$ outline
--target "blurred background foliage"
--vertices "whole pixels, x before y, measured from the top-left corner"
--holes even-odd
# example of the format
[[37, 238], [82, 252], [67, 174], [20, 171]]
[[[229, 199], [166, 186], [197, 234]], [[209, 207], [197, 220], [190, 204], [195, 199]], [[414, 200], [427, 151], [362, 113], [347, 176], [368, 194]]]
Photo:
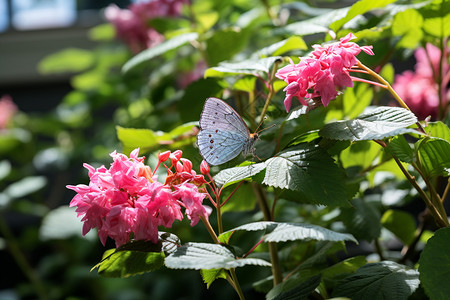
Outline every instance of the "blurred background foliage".
[[[81, 238], [81, 223], [68, 205], [74, 193], [65, 188], [66, 184], [87, 183], [87, 171], [81, 167], [84, 162], [97, 166], [110, 163], [109, 153], [116, 149], [128, 153], [138, 145], [152, 167], [158, 151], [182, 149], [185, 157], [191, 160], [197, 170], [202, 159], [195, 147], [196, 126], [205, 98], [210, 97], [231, 98], [243, 117], [253, 121], [262, 108], [267, 90], [253, 77], [222, 62], [289, 54], [293, 58], [307, 54], [311, 44], [323, 42], [329, 27], [343, 36], [351, 30], [362, 41], [374, 45], [375, 57], [359, 57], [367, 66], [377, 66], [386, 79], [392, 83], [394, 74], [413, 67], [413, 50], [448, 33], [432, 25], [439, 13], [440, 1], [397, 2], [389, 9], [381, 9], [347, 20], [349, 8], [355, 1], [317, 1], [195, 0], [190, 6], [185, 5], [180, 16], [171, 18], [152, 18], [148, 25], [175, 44], [160, 44], [138, 53], [116, 38], [114, 26], [106, 22], [103, 9], [113, 2], [125, 9], [129, 1], [74, 1], [75, 16], [70, 24], [23, 28], [14, 17], [14, 1], [3, 1], [9, 21], [0, 34], [0, 95], [9, 95], [17, 107], [7, 125], [0, 129], [0, 257], [3, 269], [0, 291], [0, 299], [202, 299], [230, 299], [236, 296], [224, 281], [217, 281], [207, 290], [198, 272], [164, 270], [124, 279], [104, 278], [89, 270], [100, 260], [105, 249], [93, 232]], [[351, 145], [337, 142], [334, 149], [355, 191], [370, 195], [352, 200], [355, 209], [296, 205], [297, 197], [286, 195], [278, 202], [276, 217], [279, 221], [304, 222], [350, 232], [362, 242], [357, 249], [349, 249], [349, 254], [369, 255], [375, 253], [373, 241], [381, 238], [388, 255], [397, 256], [402, 246], [394, 236], [400, 236], [407, 244], [416, 226], [416, 216], [425, 208], [415, 192], [388, 162], [372, 170], [374, 160], [383, 161], [383, 154], [375, 144], [367, 142]], [[285, 146], [295, 138], [297, 142], [309, 139], [303, 133], [320, 128], [329, 121], [357, 117], [369, 104], [386, 104], [391, 101], [381, 90], [369, 88], [366, 84], [358, 84], [327, 107], [311, 112], [307, 118], [299, 118], [285, 126], [280, 145]], [[236, 201], [225, 207], [224, 224], [228, 229], [259, 218], [253, 201]], [[250, 277], [266, 278], [270, 272], [256, 266], [237, 271], [248, 299], [258, 299], [264, 296], [253, 289]], [[200, 226], [191, 229], [186, 220], [176, 224], [172, 231], [184, 241], [207, 241], [208, 233]], [[278, 93], [270, 106], [265, 124], [284, 124], [285, 116], [282, 93]], [[270, 157], [275, 150], [272, 141], [277, 138], [277, 130], [269, 130], [257, 145], [257, 155], [262, 158]], [[251, 187], [244, 184], [235, 199], [250, 199]], [[395, 233], [395, 222], [401, 219], [410, 225], [404, 233]], [[301, 245], [288, 255], [299, 256], [309, 251]], [[190, 33], [199, 34], [183, 42], [180, 37]], [[258, 75], [266, 79], [269, 68]], [[360, 177], [361, 169], [372, 169]], [[250, 98], [255, 106], [247, 105]]]

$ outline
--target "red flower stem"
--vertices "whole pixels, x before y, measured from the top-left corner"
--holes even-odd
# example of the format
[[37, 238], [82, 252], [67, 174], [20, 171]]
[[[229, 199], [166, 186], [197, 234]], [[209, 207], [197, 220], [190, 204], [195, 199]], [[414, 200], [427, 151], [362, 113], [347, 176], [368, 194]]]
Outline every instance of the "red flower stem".
[[256, 243], [247, 253], [242, 256], [242, 258], [244, 258], [251, 254], [264, 240], [265, 239], [262, 239]]
[[[362, 69], [367, 71], [369, 75], [376, 78], [377, 80], [386, 86], [385, 89], [387, 89], [393, 96], [398, 103], [404, 108], [410, 111], [411, 111], [404, 101], [401, 98], [387, 81], [377, 73], [367, 67], [358, 60], [357, 65]], [[426, 133], [419, 121], [416, 124], [418, 128], [422, 133], [426, 134]]]
[[347, 71], [352, 72], [359, 73], [368, 74], [369, 74], [367, 71], [363, 70], [360, 69], [356, 67], [357, 68], [353, 68], [353, 67]]
[[216, 244], [220, 244], [220, 242], [214, 230], [209, 222], [209, 221], [206, 217], [202, 215], [200, 218], [204, 224], [208, 232], [212, 238], [213, 240]]
[[224, 206], [233, 195], [239, 188], [243, 183], [245, 181], [241, 181], [238, 185], [228, 197], [224, 202], [220, 204], [220, 206]]
[[378, 86], [385, 89], [388, 87], [383, 84], [368, 80], [352, 76], [350, 76], [352, 80], [353, 81], [362, 82], [370, 84], [376, 86]]

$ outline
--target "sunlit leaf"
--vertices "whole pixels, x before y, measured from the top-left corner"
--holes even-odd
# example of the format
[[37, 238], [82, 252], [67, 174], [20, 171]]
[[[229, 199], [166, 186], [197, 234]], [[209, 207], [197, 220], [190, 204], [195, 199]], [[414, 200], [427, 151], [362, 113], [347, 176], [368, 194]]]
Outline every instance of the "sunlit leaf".
[[221, 171], [213, 177], [215, 182], [218, 186], [226, 187], [233, 184], [238, 182], [249, 178], [263, 171], [266, 167], [264, 163], [256, 163], [245, 166], [229, 168]]
[[448, 176], [450, 172], [450, 142], [443, 139], [437, 138], [427, 138], [417, 142], [416, 146], [418, 153], [418, 157], [421, 165], [426, 173], [430, 176], [440, 176], [438, 175]]
[[128, 61], [123, 67], [122, 70], [125, 74], [134, 68], [156, 57], [165, 53], [168, 51], [173, 50], [198, 38], [198, 33], [185, 33], [187, 34], [182, 34], [165, 41], [151, 48], [145, 50], [141, 52]]
[[236, 231], [240, 230], [251, 231], [257, 231], [264, 230], [267, 232], [262, 238], [267, 242], [281, 242], [299, 240], [307, 241], [311, 240], [326, 241], [350, 241], [357, 242], [355, 238], [352, 235], [335, 232], [319, 226], [307, 224], [291, 223], [281, 223], [265, 221], [263, 222], [256, 222], [243, 225], [228, 231]]
[[412, 148], [403, 136], [396, 136], [391, 140], [386, 148], [386, 150], [403, 162], [408, 163], [412, 163], [412, 162], [414, 158], [414, 153]]
[[94, 56], [92, 52], [87, 50], [75, 48], [68, 48], [55, 53], [50, 55], [44, 58], [39, 64], [38, 68], [41, 73], [46, 74], [58, 73], [67, 72], [77, 72], [85, 70], [93, 65], [94, 61]]
[[386, 211], [383, 215], [381, 219], [381, 224], [386, 228], [396, 235], [404, 244], [409, 245], [414, 238], [416, 227], [416, 223], [414, 219], [411, 214], [398, 210], [391, 209]]
[[176, 249], [177, 251], [168, 256], [165, 260], [165, 264], [168, 268], [175, 269], [193, 269], [198, 270], [205, 269], [209, 270], [214, 269], [228, 269], [240, 267], [247, 265], [269, 266], [271, 264], [261, 259], [251, 258], [243, 258], [237, 259], [232, 252], [225, 247], [217, 244], [197, 243], [188, 243]]
[[392, 298], [405, 300], [419, 287], [419, 272], [415, 270], [391, 261], [384, 261], [377, 263], [367, 264], [359, 269], [352, 275], [349, 276], [340, 282], [333, 293], [333, 297], [349, 297], [352, 299], [367, 299], [382, 300]]
[[355, 119], [351, 120], [334, 122], [325, 125], [318, 133], [322, 136], [331, 139], [356, 141], [367, 140], [378, 140], [395, 135], [409, 133], [417, 133], [417, 131], [406, 127], [418, 122], [416, 116], [411, 112], [403, 108], [395, 107], [378, 107], [371, 110], [370, 112], [362, 114]]

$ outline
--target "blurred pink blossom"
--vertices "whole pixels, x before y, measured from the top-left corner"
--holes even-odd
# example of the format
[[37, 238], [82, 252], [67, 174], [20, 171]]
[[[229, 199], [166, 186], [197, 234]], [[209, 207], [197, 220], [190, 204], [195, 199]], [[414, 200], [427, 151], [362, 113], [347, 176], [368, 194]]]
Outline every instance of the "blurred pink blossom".
[[[92, 228], [97, 228], [100, 240], [104, 245], [108, 237], [114, 239], [117, 247], [129, 242], [132, 237], [137, 240], [148, 240], [156, 243], [158, 239], [158, 226], [171, 227], [175, 220], [182, 220], [183, 216], [181, 208], [184, 207], [186, 215], [191, 221], [192, 226], [196, 225], [202, 216], [207, 218], [211, 212], [211, 208], [201, 205], [206, 194], [201, 191], [198, 186], [200, 179], [195, 177], [201, 175], [192, 174], [192, 164], [189, 160], [183, 159], [182, 169], [173, 173], [168, 169], [173, 178], [178, 178], [162, 184], [156, 181], [149, 167], [144, 165], [144, 157], [137, 156], [139, 149], [135, 149], [128, 157], [123, 154], [114, 152], [110, 154], [114, 161], [108, 169], [103, 166], [96, 169], [88, 164], [83, 165], [88, 169], [90, 181], [89, 185], [66, 186], [77, 193], [71, 201], [70, 206], [76, 206], [77, 215], [82, 217], [83, 226], [82, 235], [87, 234]], [[191, 176], [177, 176], [178, 172], [191, 174]], [[159, 159], [167, 159], [166, 154]]]
[[7, 125], [17, 110], [17, 107], [12, 100], [12, 99], [9, 95], [5, 95], [0, 98], [0, 129], [4, 129]]
[[302, 105], [307, 105], [306, 99], [319, 98], [323, 105], [326, 106], [337, 96], [340, 89], [353, 86], [353, 81], [349, 74], [349, 70], [357, 63], [356, 55], [363, 51], [369, 55], [373, 55], [372, 46], [360, 46], [355, 43], [349, 41], [357, 37], [350, 33], [338, 42], [323, 46], [319, 45], [312, 46], [315, 50], [311, 53], [311, 57], [302, 58], [298, 64], [294, 64], [291, 60], [291, 64], [282, 68], [276, 73], [276, 77], [285, 81], [288, 85], [284, 90], [286, 93], [284, 104], [287, 112], [289, 112], [292, 102], [292, 98], [296, 97]]
[[[419, 119], [424, 119], [429, 116], [436, 118], [438, 113], [439, 103], [438, 85], [436, 82], [436, 77], [439, 72], [439, 64], [441, 53], [440, 49], [431, 44], [427, 44], [425, 48], [418, 48], [414, 54], [417, 62], [415, 66], [415, 72], [409, 70], [395, 76], [395, 81], [393, 85], [394, 89], [411, 110], [416, 114]], [[447, 59], [444, 59], [444, 63], [442, 67], [443, 74], [447, 74], [450, 69]], [[450, 102], [449, 95], [449, 89], [443, 89], [443, 98], [446, 103]], [[443, 84], [444, 88], [447, 84]]]
[[148, 23], [152, 19], [159, 17], [174, 17], [180, 15], [183, 4], [189, 2], [186, 0], [150, 0], [145, 2], [133, 3], [126, 9], [121, 9], [114, 4], [109, 5], [105, 10], [105, 16], [108, 21], [113, 24], [116, 30], [117, 37], [123, 40], [129, 47], [132, 52], [137, 53], [145, 49], [155, 46], [163, 41], [164, 37], [153, 28], [149, 27]]

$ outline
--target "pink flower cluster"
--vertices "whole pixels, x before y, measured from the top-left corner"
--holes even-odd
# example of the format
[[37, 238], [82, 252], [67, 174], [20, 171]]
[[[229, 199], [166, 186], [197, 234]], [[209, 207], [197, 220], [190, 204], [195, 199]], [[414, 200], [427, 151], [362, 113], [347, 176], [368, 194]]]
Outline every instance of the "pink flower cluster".
[[357, 63], [356, 55], [363, 51], [369, 55], [373, 55], [372, 46], [360, 46], [355, 43], [349, 41], [357, 37], [350, 33], [338, 42], [323, 46], [317, 45], [312, 46], [315, 50], [311, 53], [311, 57], [302, 58], [298, 64], [292, 63], [282, 68], [274, 75], [288, 84], [284, 90], [286, 93], [284, 104], [287, 112], [289, 112], [292, 102], [292, 98], [296, 97], [302, 105], [308, 106], [306, 99], [320, 98], [323, 105], [327, 106], [331, 100], [335, 99], [340, 89], [353, 86], [352, 78], [349, 74], [350, 69]]
[[[108, 237], [112, 238], [118, 247], [132, 240], [148, 240], [156, 243], [158, 239], [158, 226], [171, 227], [175, 220], [183, 220], [182, 206], [193, 227], [197, 224], [201, 217], [207, 218], [211, 212], [211, 208], [201, 205], [206, 195], [200, 187], [205, 181], [202, 175], [197, 175], [192, 168], [192, 164], [189, 160], [181, 158], [182, 152], [178, 150], [172, 153], [168, 151], [159, 155], [158, 169], [160, 163], [170, 158], [173, 166], [167, 168], [169, 175], [165, 184], [157, 182], [153, 171], [143, 163], [145, 157], [138, 157], [139, 148], [131, 152], [129, 159], [125, 154], [115, 152], [111, 153], [113, 161], [109, 169], [103, 166], [96, 169], [88, 164], [83, 164], [89, 171], [90, 181], [89, 185], [66, 186], [77, 193], [71, 201], [70, 206], [76, 206], [77, 215], [82, 217], [83, 226], [82, 235], [87, 234], [92, 228], [97, 228], [100, 240], [104, 245]], [[175, 172], [170, 171], [171, 167], [175, 167]]]
[[188, 3], [188, 0], [148, 0], [150, 1], [135, 3], [131, 4], [127, 9], [121, 9], [114, 4], [109, 5], [105, 11], [105, 18], [115, 26], [117, 36], [127, 44], [134, 53], [138, 53], [144, 49], [160, 44], [165, 38], [153, 28], [149, 27], [148, 24], [149, 20], [159, 17], [174, 17], [180, 15], [183, 3]]
[[[438, 85], [436, 78], [440, 71], [439, 65], [441, 54], [440, 49], [431, 44], [427, 44], [425, 49], [420, 47], [414, 54], [417, 62], [415, 68], [415, 72], [408, 70], [399, 75], [396, 75], [393, 87], [401, 98], [420, 119], [424, 119], [429, 116], [436, 118], [438, 113], [439, 102]], [[442, 97], [447, 104], [450, 100], [450, 89], [445, 88], [448, 84], [450, 77], [447, 75], [442, 78], [447, 81], [441, 83], [444, 88]], [[450, 68], [448, 61], [448, 57], [445, 57], [442, 69], [443, 74], [449, 74]]]
[[17, 111], [17, 107], [12, 100], [12, 99], [9, 95], [5, 95], [0, 98], [0, 129], [4, 129], [11, 119], [16, 112]]

